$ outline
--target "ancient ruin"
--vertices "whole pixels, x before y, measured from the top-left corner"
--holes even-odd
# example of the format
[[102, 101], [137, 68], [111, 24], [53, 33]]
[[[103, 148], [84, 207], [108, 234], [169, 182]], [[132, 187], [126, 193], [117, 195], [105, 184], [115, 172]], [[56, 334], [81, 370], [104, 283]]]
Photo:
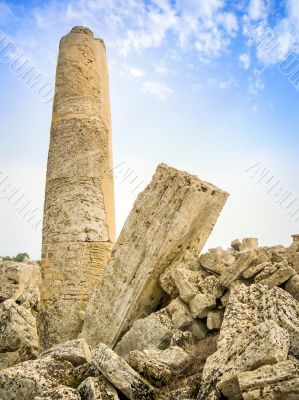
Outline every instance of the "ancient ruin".
[[57, 89], [54, 105], [47, 178], [43, 239], [43, 258], [41, 263], [0, 261], [0, 400], [11, 400], [295, 400], [299, 398], [299, 234], [294, 235], [290, 246], [260, 246], [256, 238], [235, 239], [227, 250], [219, 247], [200, 254], [228, 197], [226, 192], [194, 176], [163, 164], [159, 165], [150, 183], [138, 197], [118, 239], [114, 245], [114, 209], [108, 82], [104, 45], [86, 28], [76, 27], [61, 42], [57, 72]]
[[48, 161], [43, 231], [42, 264], [41, 310], [40, 327], [42, 348], [47, 348], [54, 344], [77, 337], [82, 326], [80, 313], [84, 312], [87, 302], [90, 298], [108, 260], [115, 239], [114, 193], [112, 166], [111, 128], [108, 77], [105, 48], [103, 41], [95, 38], [89, 29], [77, 27], [62, 39], [60, 44], [56, 78], [56, 86]]

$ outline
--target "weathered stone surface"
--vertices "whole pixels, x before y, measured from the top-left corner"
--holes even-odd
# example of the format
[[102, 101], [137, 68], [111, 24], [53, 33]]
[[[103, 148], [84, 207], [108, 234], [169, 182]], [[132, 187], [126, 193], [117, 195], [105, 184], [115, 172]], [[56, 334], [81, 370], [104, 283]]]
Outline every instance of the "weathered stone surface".
[[82, 324], [79, 313], [83, 310], [91, 296], [110, 255], [111, 242], [115, 241], [114, 202], [112, 164], [110, 111], [107, 68], [104, 41], [95, 38], [90, 30], [77, 27], [61, 39], [56, 77], [56, 89], [53, 110], [51, 134], [48, 161], [44, 214], [42, 260], [42, 294], [40, 330], [43, 348], [48, 348], [55, 344], [78, 337]]
[[208, 316], [209, 311], [213, 309], [216, 305], [216, 299], [213, 295], [198, 293], [189, 303], [191, 314], [194, 318], [204, 318]]
[[238, 239], [236, 239], [232, 241], [231, 244], [231, 248], [236, 251], [240, 251], [241, 241]]
[[153, 400], [155, 397], [155, 389], [147, 382], [122, 359], [112, 350], [104, 344], [100, 344], [93, 350], [93, 362], [106, 379], [110, 382], [126, 396], [131, 400]]
[[214, 249], [209, 249], [208, 253], [204, 254], [200, 256], [199, 261], [202, 267], [203, 267], [210, 271], [214, 272], [218, 274], [222, 274], [229, 265], [233, 264], [235, 260], [235, 256], [231, 253], [226, 251], [221, 248], [216, 248]]
[[173, 333], [174, 327], [173, 323], [167, 309], [167, 308], [152, 314], [145, 318], [135, 321], [132, 327], [124, 336], [120, 342], [116, 346], [115, 350], [122, 358], [126, 359], [131, 351], [135, 350], [139, 350], [159, 348], [165, 342], [169, 344]]
[[40, 299], [39, 287], [40, 281], [40, 267], [36, 265], [29, 265], [24, 263], [20, 263], [5, 261], [7, 262], [1, 262], [0, 267], [0, 302], [10, 299], [16, 301], [24, 307], [27, 308], [32, 308], [36, 309]]
[[74, 367], [68, 362], [54, 359], [50, 357], [44, 357], [46, 358], [31, 361], [27, 361], [17, 365], [17, 366], [0, 371], [0, 398], [7, 400], [24, 400], [33, 399], [37, 396], [41, 396], [46, 392], [55, 388], [60, 385], [69, 386], [74, 386], [75, 384], [73, 377], [73, 373]]
[[207, 328], [210, 330], [218, 329], [218, 331], [221, 327], [223, 319], [224, 311], [222, 310], [217, 309], [217, 310], [210, 311], [207, 316]]
[[29, 310], [17, 304], [12, 300], [7, 300], [0, 304], [0, 352], [13, 352], [18, 351], [18, 355], [21, 361], [28, 360], [37, 356], [38, 352], [38, 339], [37, 328], [35, 319]]
[[244, 277], [242, 278], [248, 279], [253, 277], [262, 271], [266, 268], [270, 268], [272, 267], [272, 263], [268, 261], [265, 262], [256, 264], [252, 266], [245, 270], [242, 275]]
[[0, 371], [4, 369], [9, 368], [21, 362], [22, 361], [20, 355], [19, 351], [12, 351], [14, 352], [10, 352], [0, 353]]
[[253, 371], [249, 371], [238, 374], [238, 381], [240, 389], [242, 393], [242, 398], [255, 400], [264, 399], [294, 399], [298, 398], [299, 392], [299, 377], [295, 367], [292, 361], [285, 361], [271, 365], [266, 365]]
[[81, 400], [80, 394], [77, 390], [64, 386], [61, 385], [57, 387], [46, 391], [41, 395], [33, 398], [35, 399], [32, 400]]
[[259, 249], [257, 250], [251, 250], [241, 253], [234, 263], [227, 267], [225, 271], [220, 278], [220, 282], [224, 287], [229, 287], [232, 282], [240, 278], [245, 271], [253, 266], [269, 260], [269, 255], [266, 250]]
[[213, 355], [209, 357], [204, 367], [203, 376], [203, 381], [199, 398], [201, 400], [208, 398], [211, 394], [215, 395], [217, 400], [217, 391], [220, 391], [231, 400], [237, 400], [242, 398], [238, 383], [237, 376], [240, 372], [246, 371], [258, 368], [266, 364], [271, 364], [286, 360], [288, 355], [289, 343], [289, 337], [287, 331], [279, 326], [273, 321], [266, 321], [246, 331], [240, 332], [237, 340], [226, 341], [226, 346], [222, 345]]
[[294, 275], [290, 280], [289, 279], [285, 285], [285, 290], [292, 295], [295, 299], [299, 301], [299, 274]]
[[275, 286], [278, 286], [282, 284], [288, 280], [293, 276], [296, 274], [295, 270], [284, 261], [285, 262], [278, 263], [273, 265], [273, 268], [275, 268], [275, 271], [269, 271], [269, 274], [267, 274], [267, 268], [266, 268], [255, 277], [255, 282], [261, 284], [266, 285], [271, 288]]
[[239, 251], [246, 251], [258, 248], [258, 239], [256, 238], [244, 238], [239, 248]]
[[186, 250], [195, 256], [201, 250], [209, 235], [227, 198], [227, 194], [210, 184], [201, 181], [196, 177], [161, 164], [158, 168], [151, 182], [143, 192], [139, 195], [131, 212], [124, 226], [113, 252], [112, 257], [91, 301], [87, 308], [83, 334], [89, 344], [94, 345], [101, 341], [111, 346], [115, 346], [125, 332], [132, 326], [133, 322], [145, 313], [149, 313], [155, 310], [162, 300], [164, 295], [158, 284], [160, 274], [173, 263], [181, 258]]
[[167, 306], [167, 309], [170, 315], [175, 328], [183, 330], [185, 330], [191, 326], [193, 322], [193, 319], [191, 315], [187, 305], [179, 298], [178, 298], [174, 300]]
[[177, 268], [171, 273], [174, 283], [178, 290], [180, 298], [187, 303], [198, 293], [198, 284], [199, 280], [203, 278], [201, 274], [195, 271], [191, 271], [183, 268]]
[[83, 364], [91, 362], [92, 356], [89, 347], [84, 339], [78, 339], [76, 340], [72, 340], [52, 347], [51, 349], [47, 350], [40, 355], [40, 358], [46, 357], [50, 356], [56, 359], [67, 361], [76, 367]]
[[264, 321], [271, 320], [276, 321], [278, 325], [282, 327], [288, 331], [290, 339], [290, 351], [296, 355], [299, 355], [299, 303], [289, 294], [280, 288], [275, 287], [270, 289], [263, 285], [252, 285], [248, 287], [243, 285], [232, 290], [225, 312], [224, 320], [222, 326], [218, 343], [218, 348], [226, 347], [230, 342], [234, 342], [242, 332], [245, 332]]
[[83, 381], [78, 388], [78, 390], [81, 396], [81, 400], [120, 400], [116, 390], [105, 378], [100, 376], [95, 378], [94, 377], [90, 377]]

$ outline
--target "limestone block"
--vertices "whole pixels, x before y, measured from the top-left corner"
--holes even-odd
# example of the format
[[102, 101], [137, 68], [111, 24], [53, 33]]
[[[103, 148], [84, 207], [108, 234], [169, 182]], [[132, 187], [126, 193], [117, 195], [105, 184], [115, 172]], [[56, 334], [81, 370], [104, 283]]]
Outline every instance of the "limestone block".
[[189, 329], [195, 339], [200, 340], [204, 339], [206, 336], [207, 332], [207, 328], [204, 322], [200, 320], [193, 320], [193, 322]]
[[264, 321], [271, 320], [275, 321], [278, 325], [287, 330], [290, 338], [290, 350], [294, 355], [299, 355], [299, 303], [288, 293], [282, 289], [277, 287], [270, 289], [266, 286], [262, 285], [252, 285], [248, 287], [243, 285], [232, 290], [229, 300], [228, 305], [226, 306], [224, 318], [221, 329], [218, 344], [219, 349], [227, 346], [228, 344], [237, 340], [240, 334], [247, 331]]
[[[257, 399], [255, 400], [270, 398], [279, 399], [279, 398], [283, 399], [296, 398], [295, 394], [299, 395], [299, 377], [295, 367], [292, 361], [284, 361], [271, 365], [266, 365], [253, 371], [249, 371], [238, 374], [238, 381], [240, 389], [241, 390], [243, 399]], [[293, 390], [297, 385], [297, 390]], [[258, 397], [254, 394], [259, 393]]]
[[272, 263], [268, 261], [254, 265], [243, 272], [242, 276], [244, 277], [242, 278], [248, 279], [253, 277], [264, 270], [266, 268], [270, 268], [272, 267]]
[[295, 271], [299, 274], [299, 247], [297, 251], [297, 252], [289, 254], [288, 255], [288, 261]]
[[165, 342], [169, 344], [173, 333], [174, 327], [172, 320], [167, 309], [163, 309], [163, 310], [149, 315], [148, 317], [135, 321], [131, 329], [125, 334], [120, 342], [116, 346], [115, 350], [122, 358], [126, 359], [131, 351], [136, 350], [140, 350], [155, 348], [159, 348]]
[[200, 281], [198, 285], [199, 291], [200, 292], [204, 294], [213, 296], [216, 300], [217, 299], [221, 298], [225, 290], [225, 289], [221, 284], [219, 279], [214, 276], [209, 276], [204, 279], [205, 280]]
[[40, 299], [39, 287], [41, 276], [40, 271], [40, 267], [36, 265], [30, 265], [23, 263], [19, 263], [6, 261], [0, 264], [0, 302], [10, 299], [15, 301], [27, 308], [36, 307]]
[[168, 383], [173, 377], [173, 373], [171, 368], [156, 357], [152, 357], [148, 352], [132, 351], [129, 356], [128, 362], [132, 368], [138, 372], [152, 383], [154, 386], [159, 387], [164, 385]]
[[0, 398], [7, 400], [22, 400], [33, 399], [38, 396], [42, 396], [46, 392], [62, 385], [71, 387], [75, 385], [73, 374], [74, 367], [68, 362], [54, 359], [50, 357], [47, 357], [31, 361], [27, 361], [10, 368], [0, 371]]
[[19, 351], [12, 351], [14, 352], [10, 352], [0, 353], [0, 371], [4, 369], [9, 368], [21, 362], [22, 361], [20, 355]]
[[207, 327], [209, 330], [220, 329], [222, 324], [224, 313], [224, 311], [222, 310], [217, 309], [217, 310], [210, 311], [207, 316]]
[[89, 347], [84, 339], [76, 339], [78, 340], [73, 340], [54, 346], [50, 349], [40, 354], [40, 358], [46, 357], [50, 357], [61, 360], [67, 361], [76, 367], [83, 364], [91, 362], [91, 353]]
[[155, 397], [155, 389], [147, 382], [110, 348], [103, 344], [99, 344], [93, 351], [93, 362], [106, 379], [131, 400], [153, 400]]
[[236, 251], [240, 251], [241, 241], [238, 239], [236, 239], [232, 241], [231, 244], [231, 248]]
[[242, 242], [239, 249], [241, 251], [246, 251], [259, 248], [258, 247], [258, 239], [256, 238], [244, 238], [242, 241]]
[[37, 328], [35, 319], [29, 310], [17, 304], [12, 300], [7, 300], [0, 304], [0, 352], [11, 352], [18, 351], [19, 356], [22, 361], [28, 360], [37, 356], [38, 352], [38, 339]]
[[221, 275], [220, 279], [220, 283], [225, 287], [229, 287], [232, 282], [240, 278], [244, 272], [244, 271], [253, 266], [269, 260], [269, 255], [266, 250], [260, 249], [256, 250], [250, 250], [240, 254], [236, 261], [228, 267], [226, 268], [225, 272]]
[[168, 310], [175, 328], [183, 330], [185, 330], [192, 325], [193, 321], [193, 319], [191, 315], [187, 305], [179, 298], [178, 298], [174, 300], [167, 306], [167, 310]]
[[189, 304], [192, 317], [195, 318], [204, 318], [208, 316], [209, 311], [213, 309], [216, 305], [216, 299], [213, 295], [199, 293], [191, 300]]
[[226, 200], [228, 195], [214, 186], [200, 180], [196, 177], [161, 164], [157, 169], [152, 181], [138, 197], [120, 235], [107, 268], [87, 308], [85, 321], [82, 334], [92, 346], [101, 341], [114, 347], [124, 334], [140, 316], [154, 311], [163, 299], [164, 294], [159, 286], [159, 277], [163, 271], [176, 261], [180, 259], [186, 250], [195, 256], [200, 252], [210, 233]]
[[135, 351], [130, 353], [129, 360], [129, 364], [137, 371], [155, 382], [156, 386], [162, 385], [170, 381], [174, 376], [179, 375], [189, 366], [190, 360], [190, 355], [181, 348], [177, 346], [173, 346], [165, 350], [145, 350], [142, 352]]
[[297, 300], [299, 301], [299, 274], [297, 274], [294, 276], [286, 282], [284, 289], [289, 293]]
[[232, 400], [238, 400], [242, 398], [238, 383], [237, 376], [241, 372], [255, 369], [267, 364], [272, 364], [286, 360], [288, 355], [289, 345], [289, 337], [287, 331], [279, 326], [273, 321], [269, 320], [255, 326], [250, 330], [241, 332], [238, 338], [233, 341], [227, 341], [225, 346], [220, 347], [217, 351], [208, 358], [204, 367], [202, 389], [199, 399], [206, 399], [208, 395], [217, 389], [221, 391], [225, 396]]
[[81, 398], [79, 393], [77, 390], [61, 385], [55, 388], [45, 391], [43, 394], [36, 397], [35, 396], [33, 400], [81, 400]]
[[89, 377], [81, 383], [77, 390], [79, 391], [82, 400], [119, 400], [119, 398], [116, 390], [105, 378], [100, 376], [95, 378], [93, 377]]
[[[267, 267], [254, 278], [255, 282], [261, 284], [266, 285], [271, 288], [275, 286], [278, 286], [282, 284], [288, 280], [293, 276], [297, 273], [296, 272], [292, 267], [288, 265], [286, 261], [284, 262], [278, 263], [274, 265], [275, 270], [273, 271], [267, 271]], [[266, 273], [269, 272], [268, 274]]]
[[214, 272], [218, 274], [221, 274], [225, 271], [226, 267], [234, 263], [235, 259], [235, 256], [231, 253], [227, 251], [226, 251], [219, 247], [214, 249], [209, 249], [208, 253], [201, 255], [199, 259], [200, 265], [206, 269], [210, 271]]
[[199, 280], [203, 279], [201, 272], [192, 271], [182, 268], [178, 268], [173, 271], [171, 275], [176, 286], [178, 290], [180, 298], [187, 303], [198, 293], [198, 284]]
[[[175, 262], [165, 269], [161, 274], [159, 278], [159, 285], [170, 297], [175, 298], [179, 296], [179, 291], [176, 283], [174, 277], [178, 275], [175, 274], [176, 270], [178, 270], [188, 274], [188, 281], [190, 277], [191, 279], [192, 274], [203, 278], [209, 274], [199, 266], [198, 258], [188, 251], [183, 254], [181, 259]], [[178, 280], [178, 277], [175, 279]]]

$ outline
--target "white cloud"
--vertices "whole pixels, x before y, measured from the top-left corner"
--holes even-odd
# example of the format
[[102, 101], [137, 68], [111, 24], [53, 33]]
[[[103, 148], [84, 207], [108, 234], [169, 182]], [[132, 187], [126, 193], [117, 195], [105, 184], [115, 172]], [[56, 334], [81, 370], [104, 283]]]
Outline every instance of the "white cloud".
[[251, 0], [249, 4], [249, 10], [248, 15], [249, 13], [249, 18], [253, 20], [257, 20], [265, 18], [267, 11], [267, 6], [264, 0]]
[[240, 53], [239, 59], [241, 62], [244, 68], [245, 69], [247, 70], [250, 66], [250, 57], [248, 53], [242, 53], [241, 55]]
[[145, 93], [147, 93], [155, 97], [160, 101], [163, 101], [167, 99], [173, 92], [173, 90], [164, 83], [163, 82], [155, 81], [147, 81], [143, 83], [142, 90]]
[[135, 67], [130, 67], [128, 73], [129, 71], [130, 76], [132, 76], [134, 78], [141, 78], [145, 76], [145, 75], [144, 71], [140, 69]]

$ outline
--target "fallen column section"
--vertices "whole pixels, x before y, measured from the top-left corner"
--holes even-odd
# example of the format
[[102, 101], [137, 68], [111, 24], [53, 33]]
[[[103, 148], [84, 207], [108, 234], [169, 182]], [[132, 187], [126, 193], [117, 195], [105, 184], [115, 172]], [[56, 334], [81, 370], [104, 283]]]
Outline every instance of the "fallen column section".
[[110, 261], [86, 310], [85, 320], [82, 335], [92, 347], [102, 342], [109, 346], [114, 347], [131, 326], [135, 320], [156, 310], [163, 300], [165, 294], [159, 285], [159, 276], [165, 269], [188, 253], [196, 258], [205, 244], [229, 195], [220, 189], [189, 174], [161, 164], [158, 168], [151, 182], [143, 192], [139, 195], [125, 224], [115, 247]]

